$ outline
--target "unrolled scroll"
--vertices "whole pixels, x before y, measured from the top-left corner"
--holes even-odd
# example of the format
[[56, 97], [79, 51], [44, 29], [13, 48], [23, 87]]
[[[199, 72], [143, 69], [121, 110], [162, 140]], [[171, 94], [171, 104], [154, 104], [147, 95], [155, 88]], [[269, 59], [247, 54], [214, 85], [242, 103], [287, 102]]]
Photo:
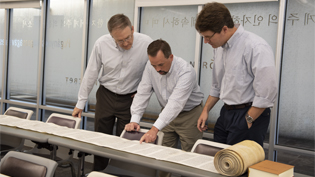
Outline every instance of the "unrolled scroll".
[[241, 142], [224, 149], [217, 152], [214, 158], [214, 165], [216, 169], [220, 174], [228, 176], [237, 176], [241, 175], [247, 171], [248, 167], [259, 162], [263, 161], [265, 158], [265, 154], [263, 148], [257, 143], [253, 141], [249, 140], [245, 140]]

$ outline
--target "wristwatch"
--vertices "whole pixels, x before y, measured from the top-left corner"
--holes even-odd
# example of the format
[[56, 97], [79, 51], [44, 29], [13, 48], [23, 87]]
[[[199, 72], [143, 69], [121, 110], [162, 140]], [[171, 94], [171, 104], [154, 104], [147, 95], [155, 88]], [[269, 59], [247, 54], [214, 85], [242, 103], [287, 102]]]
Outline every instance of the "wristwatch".
[[247, 122], [249, 123], [253, 123], [254, 121], [254, 120], [247, 112], [245, 117]]

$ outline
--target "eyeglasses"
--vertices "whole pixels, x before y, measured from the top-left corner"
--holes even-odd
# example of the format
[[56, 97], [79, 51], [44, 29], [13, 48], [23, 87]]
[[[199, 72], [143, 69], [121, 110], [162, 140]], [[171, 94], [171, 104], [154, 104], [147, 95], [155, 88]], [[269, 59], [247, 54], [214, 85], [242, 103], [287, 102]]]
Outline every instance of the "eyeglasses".
[[130, 35], [126, 38], [125, 39], [116, 41], [116, 43], [121, 45], [122, 44], [125, 42], [130, 41], [131, 40], [133, 35], [132, 34]]
[[217, 33], [215, 32], [214, 31], [213, 35], [212, 35], [209, 37], [205, 37], [203, 36], [205, 40], [209, 40], [208, 41]]

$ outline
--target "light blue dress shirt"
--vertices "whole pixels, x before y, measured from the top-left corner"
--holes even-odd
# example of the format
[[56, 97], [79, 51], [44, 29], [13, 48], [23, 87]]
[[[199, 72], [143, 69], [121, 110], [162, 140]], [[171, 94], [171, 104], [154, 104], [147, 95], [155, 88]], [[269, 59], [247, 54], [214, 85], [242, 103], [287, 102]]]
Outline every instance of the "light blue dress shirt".
[[81, 84], [80, 89], [78, 95], [78, 101], [76, 107], [80, 109], [83, 109], [90, 93], [98, 78], [99, 83], [112, 92], [119, 94], [126, 94], [131, 93], [136, 91], [139, 83], [141, 79], [144, 68], [148, 60], [147, 49], [148, 45], [153, 41], [149, 36], [135, 32], [134, 31], [133, 38], [134, 40], [131, 49], [125, 50], [119, 47], [115, 42], [111, 35], [107, 34], [99, 38], [95, 43], [83, 78]]
[[192, 66], [187, 62], [181, 58], [174, 56], [169, 72], [165, 75], [160, 75], [154, 68], [149, 61], [148, 61], [136, 94], [131, 107], [131, 113], [132, 115], [131, 122], [139, 123], [148, 104], [151, 96], [154, 91], [160, 104], [164, 108], [162, 111], [153, 126], [154, 126], [160, 130], [162, 129], [178, 116], [182, 111], [189, 111], [202, 103], [203, 97], [203, 93], [201, 93], [200, 88], [197, 82], [196, 73]]
[[214, 49], [214, 60], [211, 91], [210, 89], [210, 95], [214, 97], [218, 97], [225, 103], [229, 105], [234, 105], [252, 102], [254, 107], [263, 108], [272, 107], [277, 95], [277, 84], [274, 55], [272, 49], [268, 43], [263, 39], [255, 34], [244, 30], [244, 28], [238, 24], [236, 24], [237, 30], [227, 42], [221, 47]]

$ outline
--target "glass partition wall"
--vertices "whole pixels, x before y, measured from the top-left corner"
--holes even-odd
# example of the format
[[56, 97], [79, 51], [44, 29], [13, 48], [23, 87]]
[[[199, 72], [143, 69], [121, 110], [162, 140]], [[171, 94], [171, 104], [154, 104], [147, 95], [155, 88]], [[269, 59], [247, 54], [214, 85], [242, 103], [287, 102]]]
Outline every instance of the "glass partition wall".
[[10, 15], [9, 45], [8, 70], [8, 84], [7, 92], [9, 99], [16, 100], [31, 102], [35, 103], [37, 96], [37, 80], [33, 78], [37, 78], [38, 65], [39, 43], [40, 37], [39, 33], [40, 27], [40, 9], [28, 8], [26, 9], [12, 9]]
[[[140, 32], [146, 34], [152, 38], [153, 40], [160, 39], [160, 38], [168, 42], [174, 55], [182, 58], [193, 65], [194, 64], [195, 44], [196, 38], [194, 25], [196, 20], [196, 16], [198, 13], [198, 6], [196, 5], [194, 6], [172, 6], [150, 7], [143, 7], [141, 11]], [[158, 116], [162, 108], [159, 103], [154, 93], [153, 93], [148, 106], [144, 115], [144, 119], [141, 121], [150, 122], [154, 122]]]
[[[137, 31], [148, 35], [155, 39], [162, 38], [170, 43], [174, 55], [181, 57], [194, 66], [197, 73], [200, 86], [206, 100], [208, 96], [211, 82], [213, 55], [213, 47], [204, 44], [199, 34], [195, 31], [194, 24], [198, 13], [206, 1], [178, 1], [162, 2], [151, 0], [70, 0], [66, 1], [58, 0], [44, 0], [40, 9], [33, 8], [23, 9], [0, 9], [0, 71], [1, 114], [10, 106], [32, 109], [34, 113], [32, 119], [45, 121], [51, 113], [71, 114], [76, 102], [81, 79], [95, 41], [102, 35], [108, 34], [107, 22], [111, 16], [117, 13], [123, 13], [129, 17]], [[314, 176], [314, 150], [315, 139], [314, 95], [315, 25], [315, 1], [309, 0], [263, 1], [255, 0], [243, 2], [242, 0], [232, 1], [225, 1], [226, 6], [230, 9], [234, 22], [243, 25], [245, 29], [257, 34], [265, 39], [274, 50], [279, 77], [279, 90], [277, 102], [273, 110], [273, 115], [269, 133], [264, 145], [266, 152], [274, 152], [273, 156], [267, 158], [295, 166], [295, 172]], [[82, 128], [94, 131], [94, 109], [96, 101], [95, 94], [99, 83], [95, 83], [83, 114], [85, 120], [82, 124]], [[161, 109], [157, 99], [153, 96], [147, 109], [141, 125], [149, 128], [157, 117]], [[204, 133], [204, 137], [211, 140], [214, 127], [222, 101], [209, 113], [209, 131]], [[45, 31], [45, 35], [40, 36], [40, 31]], [[5, 28], [6, 24], [9, 24], [7, 34]]]
[[80, 0], [50, 0], [47, 9], [48, 9], [47, 14], [45, 50], [44, 83], [44, 97], [43, 104], [69, 108], [73, 108], [77, 100], [77, 94], [79, 89], [80, 81], [81, 56], [82, 44], [83, 22], [84, 1]]
[[[281, 77], [279, 97], [279, 108], [278, 112], [279, 116], [279, 125], [277, 143], [282, 147], [309, 151], [314, 153], [315, 147], [315, 120], [314, 107], [315, 97], [314, 93], [315, 89], [314, 85], [315, 81], [314, 73], [315, 51], [315, 1], [288, 0], [287, 5], [287, 9], [285, 23], [283, 54], [281, 72]], [[303, 173], [314, 177], [314, 156], [308, 156], [304, 154], [288, 152], [283, 149], [278, 150], [277, 161], [286, 163], [294, 158], [296, 171], [305, 168], [310, 170]], [[290, 159], [289, 157], [295, 157]]]
[[5, 32], [4, 28], [5, 28], [4, 22], [5, 24], [5, 11], [4, 9], [0, 9], [0, 59], [1, 57], [0, 64], [1, 71], [0, 74], [0, 99], [2, 96], [2, 78], [4, 70], [3, 71], [4, 55], [4, 47], [5, 43], [4, 38]]

